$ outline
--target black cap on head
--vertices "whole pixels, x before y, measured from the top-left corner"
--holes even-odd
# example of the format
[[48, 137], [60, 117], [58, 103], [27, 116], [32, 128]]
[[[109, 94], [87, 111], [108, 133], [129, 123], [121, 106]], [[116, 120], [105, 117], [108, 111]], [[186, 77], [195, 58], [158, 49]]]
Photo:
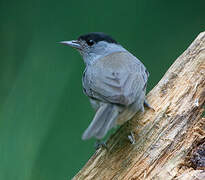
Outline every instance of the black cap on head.
[[84, 34], [86, 35], [82, 35], [77, 39], [80, 40], [86, 40], [84, 41], [89, 42], [90, 40], [95, 42], [96, 43], [100, 41], [106, 41], [106, 42], [118, 44], [113, 38], [108, 35], [107, 35], [102, 32], [91, 32], [93, 33]]

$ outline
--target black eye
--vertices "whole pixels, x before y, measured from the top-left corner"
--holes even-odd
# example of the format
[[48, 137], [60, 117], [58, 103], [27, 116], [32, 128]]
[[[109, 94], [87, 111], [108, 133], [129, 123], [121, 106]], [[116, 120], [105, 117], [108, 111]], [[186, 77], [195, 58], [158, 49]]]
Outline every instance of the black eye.
[[90, 39], [90, 40], [87, 41], [87, 43], [90, 47], [91, 46], [94, 44], [94, 41]]

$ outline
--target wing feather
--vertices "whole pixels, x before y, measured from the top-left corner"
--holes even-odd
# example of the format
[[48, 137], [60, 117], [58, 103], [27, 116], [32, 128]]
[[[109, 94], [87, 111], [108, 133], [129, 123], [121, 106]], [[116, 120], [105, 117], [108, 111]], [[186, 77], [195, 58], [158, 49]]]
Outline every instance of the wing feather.
[[115, 103], [127, 106], [135, 102], [136, 98], [141, 95], [141, 94], [145, 89], [148, 77], [148, 72], [142, 63], [138, 59], [133, 56], [129, 54], [123, 54], [117, 53], [119, 54], [114, 54], [108, 61], [106, 58], [99, 60], [96, 64], [89, 68], [85, 74], [83, 82], [84, 82], [84, 87], [86, 94], [92, 98], [111, 103]]

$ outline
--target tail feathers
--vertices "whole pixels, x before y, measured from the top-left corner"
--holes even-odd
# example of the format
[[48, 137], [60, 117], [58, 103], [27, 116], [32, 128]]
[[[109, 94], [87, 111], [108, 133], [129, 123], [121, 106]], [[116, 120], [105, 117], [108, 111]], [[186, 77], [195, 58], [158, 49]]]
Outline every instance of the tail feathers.
[[118, 112], [117, 107], [111, 104], [103, 104], [97, 111], [92, 122], [91, 123], [84, 133], [82, 137], [83, 140], [88, 139], [92, 137], [96, 137], [98, 139], [102, 139], [111, 128], [115, 125], [115, 121], [118, 115]]
[[105, 121], [103, 125], [98, 131], [95, 136], [97, 139], [102, 139], [111, 128], [115, 126], [115, 122], [117, 118], [118, 114], [119, 114], [117, 109], [114, 108], [116, 107], [112, 107], [112, 110], [107, 118], [106, 120], [105, 118]]

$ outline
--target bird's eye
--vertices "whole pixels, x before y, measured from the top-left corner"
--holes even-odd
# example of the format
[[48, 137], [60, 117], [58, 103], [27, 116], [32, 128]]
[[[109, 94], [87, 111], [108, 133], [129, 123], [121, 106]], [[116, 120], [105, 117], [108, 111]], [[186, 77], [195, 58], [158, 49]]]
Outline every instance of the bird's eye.
[[87, 43], [90, 47], [91, 46], [94, 44], [94, 41], [92, 40], [88, 40]]

